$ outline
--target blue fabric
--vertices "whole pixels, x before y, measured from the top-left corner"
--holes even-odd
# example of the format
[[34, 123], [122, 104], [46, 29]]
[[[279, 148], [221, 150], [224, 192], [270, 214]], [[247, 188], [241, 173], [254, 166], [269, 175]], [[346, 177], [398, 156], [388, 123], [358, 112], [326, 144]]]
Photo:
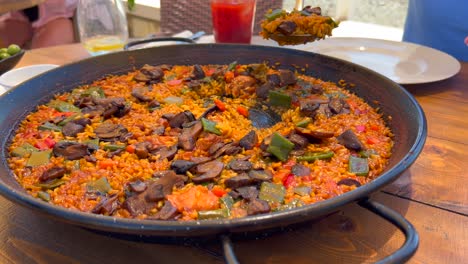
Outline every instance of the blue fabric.
[[411, 42], [430, 47], [443, 51], [453, 56], [462, 61], [468, 61], [468, 46], [464, 43], [464, 39], [468, 36], [468, 0], [409, 0], [408, 10], [403, 37], [403, 41]]

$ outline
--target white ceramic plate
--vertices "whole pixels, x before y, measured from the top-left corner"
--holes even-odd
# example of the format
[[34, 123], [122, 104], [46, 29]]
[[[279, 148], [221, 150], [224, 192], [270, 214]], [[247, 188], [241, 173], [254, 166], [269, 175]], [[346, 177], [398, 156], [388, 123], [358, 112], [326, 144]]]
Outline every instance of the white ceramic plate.
[[371, 69], [387, 77], [400, 84], [412, 84], [433, 82], [450, 78], [459, 72], [461, 66], [458, 60], [451, 56], [438, 50], [423, 46], [405, 42], [400, 42], [376, 39], [357, 38], [333, 37], [324, 40], [312, 43], [302, 49], [338, 58], [352, 62]]
[[35, 76], [57, 67], [59, 65], [49, 64], [39, 64], [33, 65], [14, 69], [4, 73], [0, 77], [0, 95], [2, 94], [11, 88], [25, 81], [34, 77]]

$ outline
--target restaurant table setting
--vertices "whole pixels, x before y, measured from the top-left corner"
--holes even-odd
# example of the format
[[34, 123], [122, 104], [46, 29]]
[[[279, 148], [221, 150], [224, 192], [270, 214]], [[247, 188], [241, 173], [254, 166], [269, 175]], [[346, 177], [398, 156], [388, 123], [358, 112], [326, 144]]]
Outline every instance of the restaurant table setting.
[[[215, 29], [215, 35], [185, 31], [163, 41], [130, 40], [124, 51], [112, 52], [103, 56], [91, 53], [81, 44], [64, 45], [26, 51], [16, 67], [0, 76], [0, 124], [2, 152], [0, 171], [0, 205], [1, 263], [120, 263], [137, 262], [176, 263], [188, 261], [195, 263], [361, 263], [365, 262], [398, 263], [468, 263], [468, 202], [468, 192], [464, 186], [468, 179], [466, 155], [468, 138], [466, 117], [468, 97], [468, 65], [443, 52], [415, 44], [377, 39], [332, 37], [324, 40], [297, 46], [279, 46], [273, 41], [254, 36], [243, 44], [221, 44]], [[369, 183], [337, 197], [298, 208], [240, 219], [180, 222], [176, 221], [146, 221], [114, 218], [69, 210], [45, 203], [26, 194], [16, 182], [6, 162], [8, 141], [20, 119], [37, 105], [53, 95], [110, 74], [120, 74], [147, 64], [228, 64], [233, 61], [252, 63], [263, 61], [278, 62], [282, 67], [303, 66], [307, 74], [335, 82], [344, 80], [356, 86], [355, 92], [369, 102], [378, 102], [395, 136], [395, 144], [389, 166], [382, 175]]]

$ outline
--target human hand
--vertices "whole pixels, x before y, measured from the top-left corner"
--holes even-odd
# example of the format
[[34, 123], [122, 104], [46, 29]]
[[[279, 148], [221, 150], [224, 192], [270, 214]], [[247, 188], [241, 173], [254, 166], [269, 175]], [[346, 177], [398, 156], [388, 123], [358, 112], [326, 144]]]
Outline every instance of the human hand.
[[464, 41], [467, 46], [468, 46], [468, 36], [467, 36]]

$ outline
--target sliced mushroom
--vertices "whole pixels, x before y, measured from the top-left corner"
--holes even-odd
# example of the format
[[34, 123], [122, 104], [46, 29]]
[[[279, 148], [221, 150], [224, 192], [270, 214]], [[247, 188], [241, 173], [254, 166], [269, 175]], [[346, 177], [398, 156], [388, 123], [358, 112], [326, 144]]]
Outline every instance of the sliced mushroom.
[[246, 173], [241, 173], [241, 174], [234, 176], [225, 180], [224, 182], [226, 186], [226, 187], [234, 189], [250, 185], [252, 185], [253, 181]]
[[258, 143], [258, 137], [255, 131], [253, 130], [252, 130], [247, 134], [239, 141], [239, 145], [245, 149], [246, 150], [250, 150], [254, 148]]
[[289, 135], [288, 138], [293, 144], [294, 142], [295, 148], [296, 150], [305, 148], [309, 143], [309, 142], [305, 136], [302, 136], [298, 134], [294, 133], [293, 133]]
[[189, 170], [198, 164], [192, 161], [182, 160], [174, 160], [171, 164], [171, 169], [175, 171], [175, 173], [180, 174], [184, 174]]
[[325, 139], [330, 138], [334, 136], [334, 132], [317, 130], [312, 130], [304, 128], [298, 127], [296, 127], [295, 130], [298, 134], [302, 135], [310, 139]]
[[344, 179], [343, 179], [337, 182], [337, 185], [345, 185], [349, 186], [356, 185], [354, 186], [359, 187], [361, 186], [360, 182], [354, 179], [348, 178]]
[[200, 65], [197, 64], [193, 66], [193, 70], [190, 76], [191, 79], [196, 80], [205, 78], [205, 73]]
[[337, 137], [338, 142], [343, 145], [347, 148], [351, 150], [359, 151], [363, 149], [364, 149], [364, 145], [363, 145], [355, 134], [351, 129], [349, 129], [347, 130]]
[[178, 151], [177, 146], [174, 145], [174, 146], [169, 147], [165, 146], [159, 147], [153, 150], [151, 150], [151, 154], [159, 157], [160, 160], [166, 159], [168, 160], [172, 160]]
[[283, 86], [292, 85], [290, 84], [294, 84], [298, 81], [297, 80], [296, 76], [293, 71], [281, 69], [283, 70], [279, 70], [280, 85]]
[[173, 206], [171, 202], [167, 201], [166, 200], [163, 206], [157, 214], [150, 218], [151, 219], [168, 220], [176, 218], [179, 214], [177, 208], [174, 206]]
[[136, 181], [128, 183], [128, 184], [130, 191], [137, 192], [135, 193], [140, 193], [146, 190], [147, 186], [148, 185], [144, 182], [140, 180], [136, 180]]
[[293, 34], [297, 27], [296, 23], [295, 23], [292, 21], [283, 21], [279, 26], [278, 24], [277, 30], [281, 33], [286, 36]]
[[147, 158], [149, 154], [149, 149], [150, 149], [152, 145], [150, 142], [144, 141], [146, 142], [140, 142], [136, 144], [135, 145], [135, 151], [134, 153], [139, 157], [137, 158], [143, 159]]
[[255, 215], [260, 214], [267, 213], [271, 211], [271, 209], [267, 201], [262, 200], [257, 198], [253, 198], [252, 200], [251, 198], [247, 204], [247, 214], [250, 215]]
[[74, 137], [79, 133], [84, 132], [85, 128], [84, 126], [77, 124], [73, 122], [69, 122], [62, 127], [62, 132], [64, 136], [70, 137]]
[[251, 170], [253, 166], [251, 162], [247, 160], [233, 159], [228, 165], [230, 169], [236, 171], [236, 172], [243, 171], [247, 171]]
[[269, 91], [275, 88], [275, 85], [271, 82], [265, 82], [265, 83], [261, 85], [256, 88], [256, 96], [259, 98], [263, 99], [267, 99], [269, 94]]
[[59, 142], [55, 144], [53, 150], [53, 154], [58, 157], [63, 157], [68, 160], [75, 160], [80, 159], [91, 154], [88, 145], [80, 143], [65, 141], [61, 142]]
[[224, 155], [234, 155], [242, 151], [242, 148], [235, 142], [230, 143], [226, 144], [220, 148], [214, 153], [213, 157], [216, 158], [217, 158]]
[[146, 201], [151, 202], [156, 202], [164, 199], [166, 195], [171, 194], [174, 186], [179, 186], [183, 185], [183, 178], [178, 175], [173, 171], [169, 170], [170, 171], [164, 171], [164, 175], [158, 179], [154, 181], [149, 183], [147, 189], [143, 193]]
[[128, 131], [125, 127], [120, 124], [115, 124], [107, 122], [98, 126], [94, 131], [94, 132], [98, 138], [104, 141], [115, 141], [120, 140], [123, 136], [127, 135]]
[[219, 161], [215, 160], [213, 161], [207, 162], [196, 166], [195, 170], [196, 172], [199, 176], [192, 178], [192, 181], [197, 184], [210, 181], [214, 179], [220, 175], [224, 167], [224, 164]]
[[203, 127], [201, 122], [200, 121], [196, 121], [191, 127], [185, 127], [182, 129], [182, 133], [179, 135], [178, 140], [178, 146], [184, 150], [189, 151], [194, 150], [196, 141], [203, 130]]
[[118, 196], [119, 195], [115, 194], [108, 197], [105, 197], [90, 211], [95, 214], [112, 215], [117, 209], [119, 207]]
[[179, 113], [172, 117], [173, 118], [167, 119], [169, 120], [169, 124], [171, 128], [182, 128], [184, 124], [189, 123], [195, 121], [195, 118], [193, 114], [189, 111], [185, 111], [180, 113]]
[[149, 102], [153, 99], [152, 98], [144, 94], [148, 92], [148, 88], [146, 87], [137, 87], [132, 89], [131, 95], [137, 99], [138, 101], [143, 102]]
[[273, 174], [268, 170], [259, 169], [257, 170], [252, 170], [248, 172], [248, 175], [252, 180], [256, 182], [271, 181], [273, 178]]
[[56, 166], [49, 169], [42, 173], [38, 180], [41, 182], [45, 182], [51, 180], [60, 178], [64, 176], [66, 172], [65, 168]]

